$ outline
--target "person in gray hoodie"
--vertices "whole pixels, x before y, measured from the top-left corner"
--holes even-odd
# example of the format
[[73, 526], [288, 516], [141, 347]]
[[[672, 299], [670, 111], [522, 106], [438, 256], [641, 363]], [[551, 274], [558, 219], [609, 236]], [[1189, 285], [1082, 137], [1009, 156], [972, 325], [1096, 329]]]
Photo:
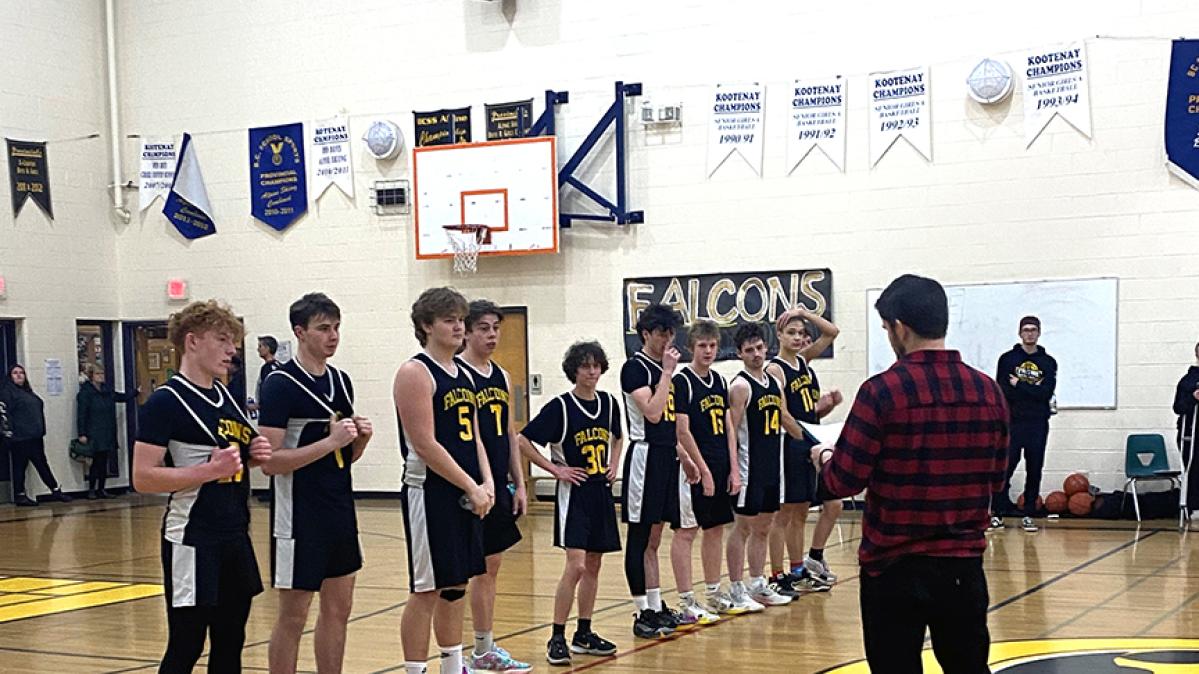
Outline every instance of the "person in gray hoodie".
[[37, 506], [38, 502], [28, 497], [25, 490], [26, 468], [32, 462], [43, 483], [52, 491], [48, 499], [66, 502], [72, 500], [63, 493], [48, 464], [44, 449], [46, 426], [42, 399], [34, 393], [29, 383], [25, 368], [17, 363], [10, 368], [8, 380], [0, 387], [0, 398], [5, 406], [12, 434], [5, 443], [12, 457], [12, 478], [14, 493], [14, 503], [19, 506]]

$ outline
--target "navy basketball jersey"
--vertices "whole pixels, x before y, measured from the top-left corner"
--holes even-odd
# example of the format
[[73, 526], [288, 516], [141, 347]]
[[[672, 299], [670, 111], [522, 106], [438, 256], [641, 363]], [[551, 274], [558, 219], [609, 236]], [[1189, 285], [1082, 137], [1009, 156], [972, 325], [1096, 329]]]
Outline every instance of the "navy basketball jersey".
[[621, 437], [618, 403], [613, 395], [597, 390], [595, 400], [584, 400], [569, 392], [560, 395], [544, 405], [537, 416], [520, 432], [530, 440], [550, 447], [552, 461], [556, 464], [585, 469], [589, 481], [605, 481], [610, 459], [612, 443]]
[[688, 415], [688, 427], [702, 455], [728, 456], [728, 443], [725, 430], [725, 419], [728, 406], [727, 384], [722, 375], [711, 369], [706, 377], [701, 377], [688, 365], [673, 377], [676, 402], [678, 409]]
[[194, 546], [247, 536], [249, 520], [249, 445], [257, 433], [234, 401], [227, 388], [217, 380], [211, 389], [202, 389], [180, 375], [175, 375], [154, 391], [141, 410], [137, 441], [167, 448], [169, 466], [186, 467], [208, 463], [215, 448], [239, 447], [244, 469], [235, 475], [170, 494], [163, 524], [163, 537], [173, 543]]
[[655, 447], [669, 447], [673, 452], [677, 440], [675, 429], [675, 405], [673, 385], [661, 418], [656, 423], [650, 422], [645, 418], [632, 396], [633, 391], [647, 387], [651, 390], [651, 395], [656, 392], [663, 370], [661, 363], [652, 359], [640, 350], [621, 367], [621, 386], [624, 394], [629, 438], [631, 442], [644, 441]]
[[458, 366], [467, 368], [474, 385], [478, 415], [478, 430], [486, 451], [494, 483], [497, 489], [508, 483], [511, 449], [509, 440], [510, 400], [510, 386], [507, 373], [493, 361], [488, 363], [488, 372], [481, 372], [461, 358], [457, 358]]
[[781, 387], [776, 379], [764, 374], [764, 381], [759, 381], [743, 370], [736, 376], [749, 383], [750, 393], [747, 405], [738, 428], [738, 438], [740, 446], [740, 462], [753, 468], [751, 474], [758, 475], [772, 483], [778, 480], [784, 432], [781, 417], [783, 402]]
[[[357, 532], [351, 473], [353, 447], [350, 443], [292, 472], [272, 476], [272, 534], [278, 538], [300, 538]], [[329, 364], [323, 375], [315, 376], [306, 371], [295, 358], [268, 374], [263, 383], [259, 422], [261, 426], [286, 429], [282, 447], [293, 449], [316, 443], [328, 437], [331, 423], [354, 416], [352, 387], [349, 377]]]
[[784, 375], [783, 389], [787, 409], [796, 420], [811, 423], [819, 423], [820, 419], [817, 413], [817, 406], [820, 396], [819, 384], [815, 374], [802, 356], [798, 357], [798, 366], [794, 366], [779, 356], [775, 356], [771, 361], [779, 366]]
[[[434, 384], [432, 410], [435, 438], [461, 468], [477, 482], [482, 483], [482, 475], [477, 453], [475, 420], [476, 408], [474, 385], [466, 369], [455, 364], [452, 370], [448, 370], [422, 351], [411, 359], [421, 364], [428, 372]], [[398, 418], [401, 452], [404, 459], [404, 485], [422, 487], [437, 485], [458, 490], [452, 483], [430, 470], [412, 446], [404, 431], [402, 422]]]

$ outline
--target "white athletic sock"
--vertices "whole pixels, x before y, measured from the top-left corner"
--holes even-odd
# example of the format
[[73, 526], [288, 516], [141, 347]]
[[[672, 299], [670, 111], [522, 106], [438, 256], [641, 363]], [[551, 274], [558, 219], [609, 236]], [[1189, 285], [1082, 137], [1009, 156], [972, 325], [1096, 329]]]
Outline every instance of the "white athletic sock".
[[761, 576], [755, 576], [750, 578], [750, 587], [756, 589], [760, 589], [766, 585], [766, 581], [765, 577]]
[[475, 654], [480, 656], [494, 650], [493, 632], [488, 631], [486, 632], [475, 632], [474, 635], [475, 642], [474, 649]]
[[694, 593], [689, 591], [679, 593], [679, 597], [681, 602], [691, 602], [694, 598]]
[[427, 667], [425, 662], [406, 662], [404, 664], [405, 674], [427, 674]]
[[647, 598], [649, 609], [656, 611], [661, 611], [663, 607], [661, 600], [660, 588], [653, 588], [651, 589], [647, 589]]
[[708, 594], [717, 594], [720, 590], [720, 583], [718, 582], [716, 583], [706, 583], [706, 589]]
[[440, 647], [440, 674], [461, 674], [463, 669], [462, 644], [446, 647]]
[[731, 589], [735, 592], [745, 592], [746, 590], [743, 580], [737, 580], [735, 581], [731, 581], [730, 584]]
[[635, 605], [639, 612], [645, 610], [649, 608], [649, 603], [647, 597], [644, 595], [633, 596], [633, 598]]

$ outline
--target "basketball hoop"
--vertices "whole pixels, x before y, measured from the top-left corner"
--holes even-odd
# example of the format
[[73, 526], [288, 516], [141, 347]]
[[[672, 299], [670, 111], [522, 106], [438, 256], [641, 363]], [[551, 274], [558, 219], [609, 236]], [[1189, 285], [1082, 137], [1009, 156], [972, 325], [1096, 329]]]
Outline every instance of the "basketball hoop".
[[490, 228], [486, 225], [472, 224], [443, 225], [453, 250], [453, 271], [462, 274], [473, 273], [477, 272], [477, 260], [482, 245], [490, 242]]

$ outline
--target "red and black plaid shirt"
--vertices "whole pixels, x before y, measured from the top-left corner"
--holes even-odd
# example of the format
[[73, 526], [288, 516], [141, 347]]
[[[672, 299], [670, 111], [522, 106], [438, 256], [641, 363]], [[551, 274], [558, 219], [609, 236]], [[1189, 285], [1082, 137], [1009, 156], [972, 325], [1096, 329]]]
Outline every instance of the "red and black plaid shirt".
[[932, 350], [909, 353], [890, 368], [866, 381], [859, 391], [832, 456], [822, 472], [824, 490], [836, 498], [849, 497], [867, 489], [859, 562], [866, 573], [877, 574], [900, 557], [913, 555], [951, 557], [982, 556], [991, 495], [1003, 487], [1007, 459], [1008, 411], [1000, 388], [990, 377], [964, 364], [958, 351]]

